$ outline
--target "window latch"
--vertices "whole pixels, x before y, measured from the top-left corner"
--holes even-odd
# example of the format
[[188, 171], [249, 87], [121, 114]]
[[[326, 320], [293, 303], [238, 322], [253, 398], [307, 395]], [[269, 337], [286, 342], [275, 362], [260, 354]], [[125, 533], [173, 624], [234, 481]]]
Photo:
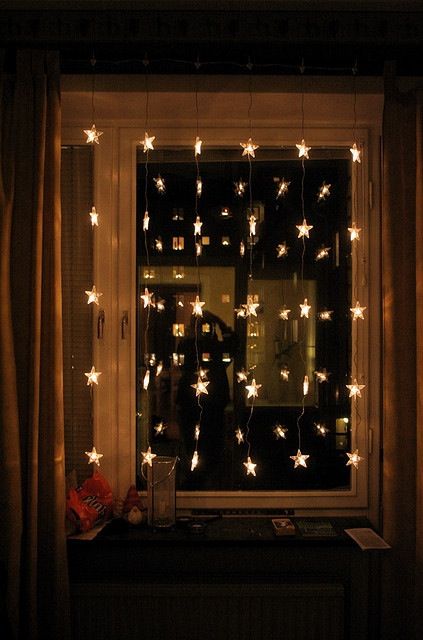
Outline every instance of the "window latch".
[[103, 309], [102, 309], [98, 311], [97, 326], [97, 339], [103, 339], [104, 330], [105, 318], [105, 313]]
[[124, 310], [122, 315], [121, 322], [121, 340], [125, 340], [127, 336], [127, 330], [129, 322], [128, 314], [128, 310]]

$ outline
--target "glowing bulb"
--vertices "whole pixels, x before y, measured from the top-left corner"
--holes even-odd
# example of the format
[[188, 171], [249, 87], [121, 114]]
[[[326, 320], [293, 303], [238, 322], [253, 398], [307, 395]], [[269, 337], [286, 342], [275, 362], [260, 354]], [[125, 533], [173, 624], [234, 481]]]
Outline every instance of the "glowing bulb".
[[195, 245], [195, 250], [196, 256], [201, 256], [202, 252], [202, 246], [200, 242], [196, 242]]
[[191, 465], [191, 471], [194, 471], [197, 466], [198, 466], [199, 460], [198, 452], [195, 450], [192, 458]]
[[200, 396], [202, 394], [208, 394], [207, 386], [210, 384], [209, 381], [203, 381], [200, 376], [199, 378], [198, 376], [197, 383], [195, 384], [189, 385], [196, 390], [196, 397]]
[[277, 249], [276, 247], [277, 253], [277, 258], [283, 258], [287, 257], [289, 248], [285, 242], [282, 243], [277, 245]]
[[162, 435], [163, 435], [166, 429], [167, 429], [167, 426], [162, 420], [160, 421], [154, 425], [154, 429], [156, 433], [157, 436]]
[[143, 231], [148, 231], [149, 225], [149, 216], [148, 211], [145, 211], [143, 221]]
[[333, 310], [328, 310], [326, 309], [319, 312], [318, 312], [317, 316], [318, 320], [323, 321], [332, 321], [332, 318]]
[[162, 374], [163, 366], [163, 361], [160, 361], [157, 366], [156, 371], [156, 377], [160, 376], [161, 372]]
[[153, 306], [152, 297], [154, 292], [149, 292], [148, 288], [146, 288], [145, 287], [144, 294], [140, 295], [140, 297], [143, 301], [143, 307], [145, 308], [149, 306]]
[[202, 141], [197, 135], [195, 140], [194, 147], [194, 155], [196, 156], [201, 155], [201, 149]]
[[362, 229], [357, 227], [355, 222], [352, 222], [352, 226], [347, 230], [350, 232], [350, 240], [352, 241], [361, 239], [360, 238], [359, 233], [361, 230]]
[[327, 368], [322, 368], [324, 369], [314, 371], [314, 373], [319, 384], [320, 383], [327, 382], [330, 374], [326, 369]]
[[150, 150], [154, 150], [153, 141], [154, 143], [155, 137], [156, 136], [149, 136], [147, 132], [145, 132], [145, 134], [144, 139], [139, 142], [143, 145], [143, 152], [145, 153], [149, 151]]
[[196, 195], [199, 197], [201, 197], [202, 193], [202, 181], [200, 176], [196, 181]]
[[299, 305], [301, 310], [300, 315], [300, 317], [304, 317], [309, 318], [309, 314], [311, 307], [312, 306], [308, 304], [308, 300], [309, 299], [305, 298], [303, 304], [301, 304]]
[[98, 293], [94, 284], [91, 291], [87, 290], [86, 289], [85, 293], [88, 297], [87, 304], [94, 303], [99, 306], [99, 299], [103, 294], [99, 292]]
[[102, 372], [100, 372], [96, 371], [94, 366], [93, 365], [90, 372], [83, 373], [87, 378], [87, 386], [93, 386], [94, 384], [98, 385], [98, 379], [101, 374], [102, 376]]
[[197, 373], [197, 376], [201, 378], [202, 380], [206, 380], [207, 379], [207, 375], [209, 371], [208, 369], [203, 369], [205, 368], [200, 367]]
[[357, 147], [356, 143], [354, 142], [350, 151], [352, 155], [352, 159], [354, 163], [355, 162], [361, 163], [360, 154], [361, 152]]
[[148, 389], [150, 378], [150, 371], [148, 368], [143, 379], [143, 389], [146, 390]]
[[298, 449], [296, 455], [290, 457], [294, 462], [294, 469], [300, 466], [307, 468], [306, 460], [310, 457], [309, 455], [301, 453], [300, 449]]
[[288, 381], [289, 379], [290, 370], [285, 366], [283, 367], [282, 367], [280, 371], [280, 375], [283, 381]]
[[298, 149], [298, 156], [299, 158], [304, 157], [305, 159], [309, 159], [309, 157], [308, 153], [311, 149], [311, 147], [307, 147], [304, 139], [302, 139], [301, 144], [296, 144], [296, 148]]
[[239, 426], [235, 432], [235, 436], [239, 445], [241, 445], [244, 441], [244, 434]]
[[90, 464], [94, 463], [98, 466], [100, 466], [100, 458], [104, 456], [101, 453], [97, 453], [96, 448], [93, 446], [91, 451], [89, 452], [86, 451], [85, 453], [88, 457], [88, 464]]
[[318, 195], [318, 201], [324, 200], [328, 197], [330, 196], [330, 190], [331, 184], [326, 184], [324, 181], [323, 183], [319, 190]]
[[163, 312], [165, 309], [165, 300], [163, 299], [159, 299], [156, 304], [156, 308], [159, 313]]
[[257, 465], [257, 464], [252, 462], [251, 458], [248, 455], [247, 459], [248, 460], [242, 464], [245, 466], [247, 471], [247, 475], [251, 475], [256, 476], [256, 473], [255, 468]]
[[307, 221], [304, 217], [302, 224], [300, 225], [296, 225], [296, 229], [297, 228], [299, 232], [298, 234], [298, 238], [305, 237], [309, 238], [309, 232], [313, 227], [313, 225], [307, 225]]
[[190, 302], [190, 303], [193, 307], [192, 315], [194, 315], [200, 318], [203, 314], [202, 308], [204, 305], [206, 303], [199, 300], [199, 296], [197, 295], [194, 302]]
[[288, 316], [291, 311], [289, 308], [288, 310], [285, 306], [280, 309], [279, 314], [278, 314], [280, 319], [284, 320], [288, 320], [289, 318]]
[[152, 467], [152, 463], [153, 459], [157, 456], [153, 452], [152, 454], [151, 447], [149, 446], [146, 452], [141, 451], [142, 457], [142, 465], [147, 464], [151, 467]]
[[153, 178], [156, 187], [158, 192], [162, 194], [165, 193], [166, 189], [165, 182], [163, 178], [159, 174], [157, 178]]
[[355, 467], [356, 468], [358, 468], [359, 462], [364, 459], [364, 458], [359, 455], [358, 453], [358, 449], [356, 449], [351, 453], [347, 453], [347, 455], [349, 459], [346, 464], [346, 466], [350, 466], [351, 465]]
[[241, 241], [240, 244], [240, 255], [242, 258], [245, 254], [245, 245], [243, 241]]
[[155, 247], [158, 252], [161, 253], [163, 252], [163, 243], [161, 238], [157, 238], [156, 240], [155, 238]]
[[248, 377], [248, 376], [247, 372], [243, 369], [240, 371], [236, 372], [237, 380], [238, 383], [245, 381], [247, 381]]
[[260, 384], [257, 385], [255, 379], [253, 378], [251, 383], [250, 385], [246, 385], [245, 387], [248, 393], [247, 395], [247, 399], [251, 397], [258, 397], [258, 390], [263, 386]]
[[317, 261], [325, 259], [329, 257], [329, 255], [330, 247], [326, 247], [322, 246], [316, 251], [316, 255], [315, 260]]
[[254, 143], [250, 137], [246, 143], [240, 143], [240, 145], [243, 149], [242, 156], [248, 155], [246, 156], [251, 157], [255, 158], [255, 150], [259, 148], [259, 146], [255, 144]]
[[317, 435], [322, 437], [326, 437], [327, 433], [329, 433], [329, 429], [326, 427], [324, 423], [314, 423], [315, 425]]
[[305, 396], [308, 394], [309, 390], [309, 379], [307, 375], [304, 376], [303, 385], [303, 395]]
[[99, 226], [98, 221], [99, 215], [96, 210], [95, 206], [92, 206], [91, 212], [89, 213], [92, 227], [96, 226], [98, 227]]
[[201, 235], [201, 228], [203, 223], [201, 221], [200, 216], [196, 216], [196, 219], [194, 223], [193, 222], [194, 230], [194, 235]]
[[277, 422], [273, 429], [273, 433], [275, 434], [276, 439], [286, 439], [286, 434], [288, 430], [287, 428], [278, 423]]
[[87, 137], [86, 143], [94, 143], [99, 144], [99, 138], [102, 134], [103, 136], [103, 131], [100, 131], [96, 129], [96, 125], [94, 123], [91, 128], [92, 129], [84, 130], [84, 132]]
[[364, 317], [363, 312], [368, 308], [366, 307], [361, 307], [359, 301], [357, 301], [355, 307], [349, 309], [351, 310], [352, 316], [353, 321], [360, 319], [364, 320]]
[[283, 177], [277, 184], [277, 188], [276, 197], [278, 199], [285, 196], [288, 191], [288, 188], [290, 184], [290, 181], [286, 181]]
[[249, 218], [249, 230], [250, 236], [252, 236], [256, 235], [256, 223], [257, 221], [254, 215], [252, 213]]
[[200, 425], [198, 422], [195, 426], [194, 433], [194, 438], [197, 442], [199, 440], [200, 434]]
[[244, 195], [246, 187], [248, 183], [243, 181], [241, 178], [239, 181], [234, 183], [234, 190], [235, 194], [239, 197], [241, 197]]
[[362, 385], [358, 384], [357, 379], [354, 379], [353, 384], [349, 385], [346, 385], [350, 392], [349, 395], [350, 399], [352, 396], [355, 400], [357, 397], [361, 397], [361, 390], [365, 388], [365, 385]]

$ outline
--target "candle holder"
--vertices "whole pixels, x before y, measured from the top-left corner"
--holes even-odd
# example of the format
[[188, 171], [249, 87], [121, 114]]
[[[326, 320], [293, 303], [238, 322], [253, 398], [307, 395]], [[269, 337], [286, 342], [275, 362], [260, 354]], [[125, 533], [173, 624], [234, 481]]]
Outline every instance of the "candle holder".
[[155, 528], [170, 528], [175, 524], [176, 516], [176, 499], [175, 482], [177, 457], [157, 456], [152, 461], [152, 465], [147, 467], [147, 494], [148, 516], [148, 524]]

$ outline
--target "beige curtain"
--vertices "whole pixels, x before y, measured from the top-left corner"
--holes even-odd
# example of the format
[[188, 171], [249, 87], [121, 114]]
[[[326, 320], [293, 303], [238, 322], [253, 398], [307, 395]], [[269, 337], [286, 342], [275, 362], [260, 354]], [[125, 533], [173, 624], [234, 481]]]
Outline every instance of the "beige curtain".
[[422, 587], [423, 535], [422, 515], [423, 483], [422, 397], [423, 371], [423, 224], [422, 197], [422, 94], [418, 90], [402, 94], [397, 90], [393, 66], [387, 66], [385, 78], [385, 104], [383, 126], [383, 224], [382, 232], [383, 278], [383, 474], [382, 482], [383, 512], [383, 535], [393, 548], [384, 558], [382, 568], [382, 637], [386, 640], [393, 638], [420, 638], [422, 631], [423, 592]]
[[11, 77], [2, 73], [1, 88], [0, 204], [1, 208], [0, 247], [0, 284], [1, 308], [0, 331], [0, 470], [1, 574], [6, 600], [5, 624], [9, 625], [8, 638], [43, 639], [66, 639], [69, 633], [68, 590], [65, 527], [65, 491], [62, 359], [61, 230], [60, 185], [61, 121], [58, 54], [39, 51], [24, 51], [17, 54], [16, 73]]

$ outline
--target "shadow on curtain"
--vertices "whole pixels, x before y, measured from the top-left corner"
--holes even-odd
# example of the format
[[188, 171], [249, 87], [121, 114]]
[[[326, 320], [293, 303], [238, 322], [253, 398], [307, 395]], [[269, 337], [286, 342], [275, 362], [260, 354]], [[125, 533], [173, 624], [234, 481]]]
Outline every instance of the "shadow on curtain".
[[64, 640], [69, 637], [68, 590], [65, 527], [65, 489], [62, 360], [61, 236], [60, 178], [61, 126], [59, 59], [56, 53], [37, 51], [18, 51], [14, 78], [2, 73], [1, 88], [0, 205], [1, 209], [0, 246], [0, 293], [1, 299], [0, 334], [0, 470], [1, 574], [6, 600], [4, 625], [9, 625], [7, 638]]
[[422, 91], [401, 93], [396, 89], [394, 69], [392, 65], [385, 70], [385, 102], [383, 124], [383, 221], [382, 229], [383, 281], [383, 416], [383, 535], [393, 548], [384, 561], [382, 575], [382, 637], [387, 640], [395, 638], [421, 638], [423, 595], [422, 569], [423, 565], [423, 481], [422, 398], [421, 387], [423, 371], [423, 277], [422, 146]]

